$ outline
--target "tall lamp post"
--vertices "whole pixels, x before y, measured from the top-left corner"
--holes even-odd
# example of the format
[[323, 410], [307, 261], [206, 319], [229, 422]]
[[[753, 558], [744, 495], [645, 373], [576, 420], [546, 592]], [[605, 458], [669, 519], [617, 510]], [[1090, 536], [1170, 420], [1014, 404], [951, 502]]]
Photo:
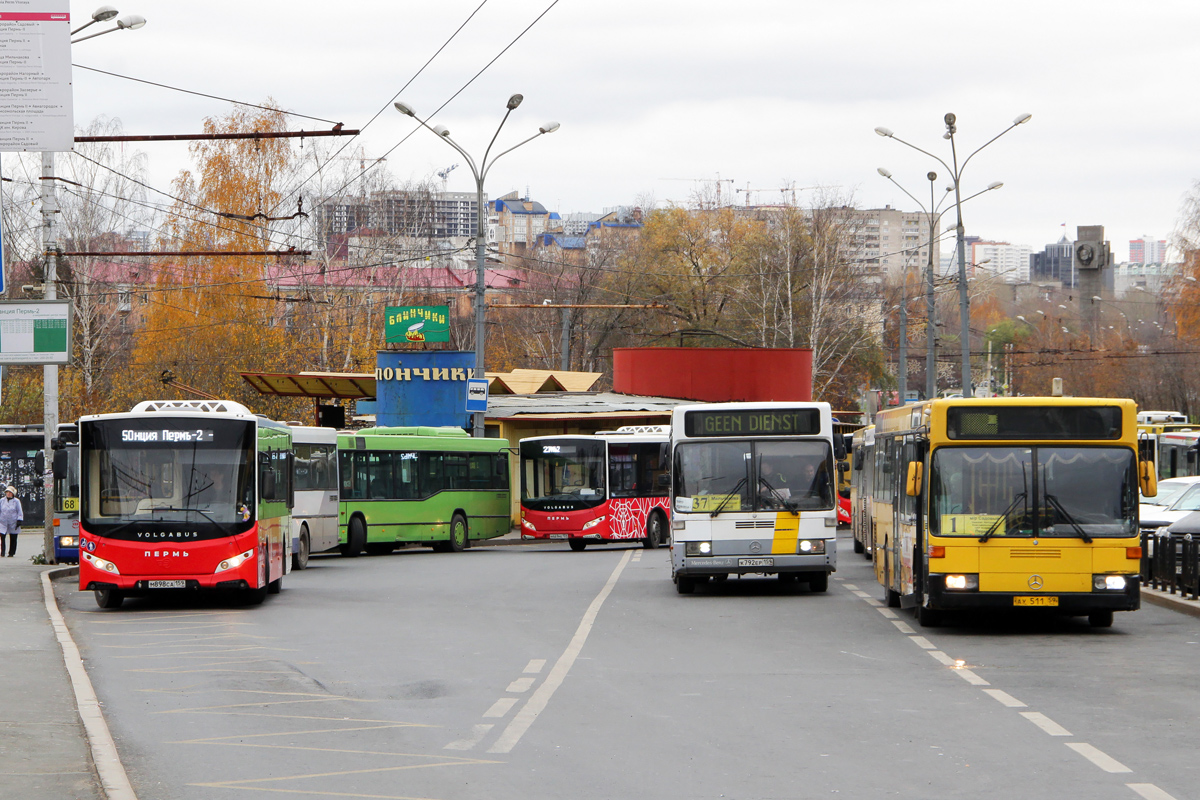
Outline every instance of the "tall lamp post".
[[[560, 126], [558, 122], [550, 121], [541, 126], [538, 133], [497, 154], [489, 159], [490, 151], [510, 113], [518, 107], [524, 98], [522, 94], [512, 94], [507, 102], [506, 111], [482, 158], [478, 164], [460, 145], [450, 138], [448, 129], [442, 125], [431, 126], [417, 115], [411, 106], [403, 102], [395, 102], [394, 106], [401, 113], [414, 119], [422, 126], [434, 133], [461, 154], [469, 165], [476, 183], [477, 193], [476, 272], [476, 288], [474, 301], [475, 321], [475, 378], [485, 378], [485, 302], [486, 212], [484, 201], [484, 181], [491, 168], [499, 158], [538, 137], [556, 131]], [[482, 438], [485, 434], [484, 412], [473, 412], [473, 436]]]
[[962, 389], [964, 397], [969, 395], [971, 383], [970, 352], [969, 299], [966, 270], [965, 239], [961, 208], [963, 201], [961, 197], [961, 178], [967, 164], [977, 154], [993, 142], [1014, 128], [1030, 120], [1032, 115], [1028, 113], [1017, 116], [1009, 127], [994, 136], [970, 154], [959, 165], [954, 137], [956, 130], [956, 116], [948, 112], [944, 117], [946, 132], [943, 137], [951, 143], [952, 166], [941, 158], [896, 136], [891, 130], [885, 127], [876, 127], [875, 132], [879, 135], [896, 141], [933, 158], [949, 171], [955, 195], [955, 206], [957, 210], [956, 239], [959, 271], [959, 287], [962, 357]]
[[[55, 152], [42, 152], [41, 157], [41, 197], [42, 239], [45, 261], [44, 300], [57, 300], [57, 242], [54, 228], [55, 216], [58, 212], [55, 182]], [[44, 469], [49, 473], [52, 461], [52, 439], [56, 436], [59, 419], [59, 395], [58, 364], [43, 366], [43, 385]], [[54, 526], [55, 500], [51, 481], [44, 476], [44, 557], [47, 562], [54, 563]], [[116, 21], [116, 27], [71, 40], [72, 44], [119, 30], [138, 30], [146, 24], [146, 19], [137, 15], [130, 15]], [[98, 22], [105, 22], [116, 17], [119, 12], [113, 6], [104, 5], [92, 12], [90, 21], [71, 32], [72, 36]]]
[[[936, 394], [936, 365], [935, 276], [933, 258], [933, 245], [937, 238], [936, 230], [941, 218], [950, 208], [937, 211], [954, 187], [946, 187], [946, 193], [941, 200], [935, 201], [934, 183], [938, 175], [931, 171], [926, 176], [930, 183], [931, 200], [928, 208], [902, 185], [894, 179], [890, 171], [880, 166], [876, 171], [895, 185], [919, 206], [927, 217], [929, 224], [929, 236], [926, 278], [927, 346], [926, 359], [926, 399], [933, 399]], [[982, 194], [1003, 187], [1003, 182], [993, 182], [984, 189], [958, 202], [958, 206]]]

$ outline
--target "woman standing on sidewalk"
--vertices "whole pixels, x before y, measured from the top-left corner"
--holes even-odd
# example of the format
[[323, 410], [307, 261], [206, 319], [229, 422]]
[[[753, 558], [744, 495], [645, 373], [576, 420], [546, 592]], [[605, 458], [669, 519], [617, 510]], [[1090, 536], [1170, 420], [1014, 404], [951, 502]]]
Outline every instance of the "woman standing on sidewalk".
[[14, 557], [17, 546], [17, 538], [23, 518], [23, 509], [20, 501], [16, 496], [15, 486], [10, 485], [5, 488], [4, 497], [0, 499], [0, 558], [5, 555], [5, 541], [6, 533], [9, 540], [7, 552], [7, 557]]

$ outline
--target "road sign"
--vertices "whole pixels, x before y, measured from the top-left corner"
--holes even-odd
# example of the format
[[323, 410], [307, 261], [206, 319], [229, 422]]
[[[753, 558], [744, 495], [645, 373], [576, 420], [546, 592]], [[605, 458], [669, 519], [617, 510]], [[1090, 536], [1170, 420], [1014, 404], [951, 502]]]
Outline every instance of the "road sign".
[[467, 382], [466, 412], [486, 412], [488, 403], [488, 381], [485, 379], [469, 379]]
[[71, 301], [59, 301], [26, 301], [0, 302], [0, 364], [16, 365], [57, 364], [64, 365], [70, 363], [71, 349]]
[[0, 61], [0, 85], [5, 89], [0, 95], [0, 151], [27, 151], [64, 152], [73, 150], [74, 136], [71, 72], [69, 0], [26, 0], [20, 3], [8, 3], [0, 11], [0, 52], [5, 55]]

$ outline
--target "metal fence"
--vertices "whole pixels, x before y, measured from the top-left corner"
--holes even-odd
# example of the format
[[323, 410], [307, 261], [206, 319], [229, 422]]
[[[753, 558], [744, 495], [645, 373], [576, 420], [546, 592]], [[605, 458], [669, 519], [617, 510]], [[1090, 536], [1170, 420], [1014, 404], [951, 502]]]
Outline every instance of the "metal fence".
[[1142, 550], [1141, 569], [1141, 581], [1143, 585], [1193, 600], [1200, 600], [1200, 538], [1195, 538], [1190, 534], [1172, 536], [1168, 533], [1159, 533], [1155, 531], [1143, 531], [1141, 537]]

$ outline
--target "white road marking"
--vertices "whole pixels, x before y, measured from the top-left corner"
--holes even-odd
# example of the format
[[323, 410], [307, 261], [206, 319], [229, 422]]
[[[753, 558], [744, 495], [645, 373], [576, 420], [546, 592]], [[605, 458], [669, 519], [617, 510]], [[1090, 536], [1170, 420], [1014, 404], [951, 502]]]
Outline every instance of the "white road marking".
[[484, 714], [484, 718], [499, 718], [505, 716], [510, 709], [518, 702], [518, 698], [501, 698], [494, 703]]
[[861, 598], [866, 599], [872, 596], [866, 592], [859, 590], [853, 590], [852, 593]]
[[452, 742], [446, 745], [443, 749], [458, 750], [470, 750], [495, 726], [492, 724], [478, 724], [473, 726], [472, 733], [470, 737]]
[[1174, 797], [1153, 784], [1132, 784], [1125, 784], [1140, 796], [1146, 800], [1176, 800]]
[[900, 620], [897, 620], [892, 623], [903, 633], [911, 635], [917, 632], [905, 622]]
[[1079, 753], [1106, 772], [1113, 773], [1126, 773], [1133, 771], [1093, 746], [1086, 743], [1066, 743], [1068, 747]]
[[953, 671], [970, 684], [978, 686], [986, 686], [991, 684], [988, 681], [969, 669], [963, 668], [958, 668]]
[[869, 605], [876, 607], [881, 607], [884, 605], [880, 601], [872, 597], [868, 597], [863, 600]]
[[936, 650], [937, 646], [932, 643], [925, 636], [914, 635], [916, 636], [909, 636], [910, 640], [925, 650]]
[[599, 611], [630, 559], [632, 551], [626, 550], [604, 586], [589, 606], [565, 651], [558, 659], [545, 680], [520, 709], [488, 751], [490, 753], [509, 753], [544, 709], [578, 657], [594, 624]]
[[526, 674], [537, 674], [541, 672], [546, 663], [546, 659], [531, 659], [523, 671]]
[[524, 677], [514, 680], [507, 688], [507, 692], [520, 693], [528, 691], [531, 687], [535, 679], [532, 677]]
[[956, 660], [950, 657], [944, 652], [937, 650], [933, 650], [929, 651], [925, 651], [934, 659], [947, 666], [953, 666], [957, 664]]
[[843, 583], [844, 588], [848, 590], [854, 591], [860, 588], [856, 585], [848, 583]]
[[[1070, 732], [1041, 713], [1029, 711], [1030, 712], [1020, 712], [1021, 715], [1036, 725], [1049, 735], [1054, 736], [1072, 736]], [[1083, 745], [1083, 747], [1090, 747], [1090, 745]]]
[[886, 618], [894, 620], [898, 618], [898, 615], [892, 610], [888, 608], [882, 606], [876, 609]]
[[995, 699], [1002, 704], [1011, 708], [1026, 707], [1028, 705], [1002, 690], [994, 689], [985, 689], [984, 692]]

